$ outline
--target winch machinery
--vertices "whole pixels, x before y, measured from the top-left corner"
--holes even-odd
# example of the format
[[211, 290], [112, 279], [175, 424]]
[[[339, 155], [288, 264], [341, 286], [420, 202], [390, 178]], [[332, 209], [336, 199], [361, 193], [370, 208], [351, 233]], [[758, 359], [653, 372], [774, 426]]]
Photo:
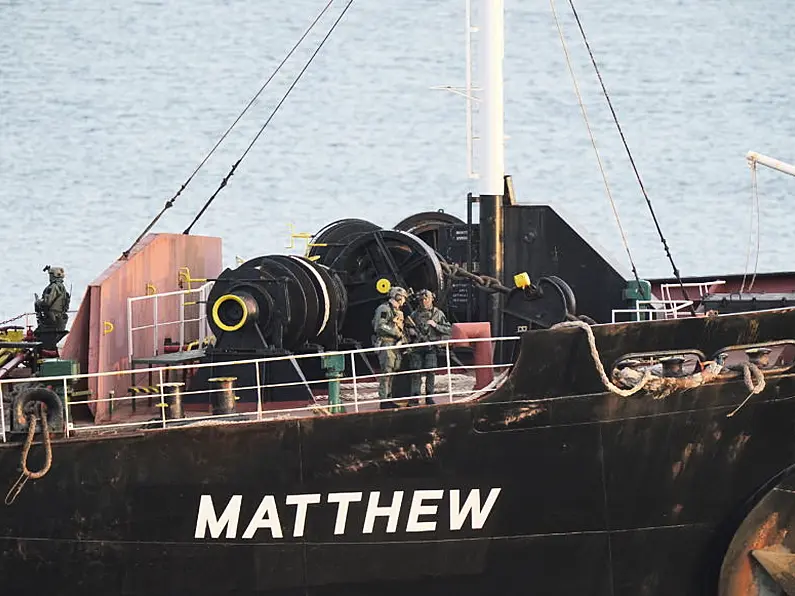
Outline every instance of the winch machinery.
[[[423, 212], [404, 219], [391, 230], [362, 219], [340, 219], [325, 226], [312, 237], [306, 255], [269, 255], [250, 259], [236, 268], [224, 270], [216, 280], [207, 300], [207, 315], [216, 340], [211, 352], [236, 353], [262, 353], [334, 350], [352, 346], [370, 347], [372, 343], [372, 316], [377, 306], [385, 300], [391, 286], [401, 286], [413, 293], [427, 288], [436, 295], [438, 304], [455, 323], [485, 319], [485, 296], [496, 293], [501, 295], [509, 332], [535, 327], [547, 327], [576, 314], [574, 294], [568, 283], [553, 275], [543, 276], [531, 285], [519, 284], [512, 288], [505, 285], [478, 283], [477, 227], [444, 212]], [[506, 270], [506, 277], [523, 272]]]

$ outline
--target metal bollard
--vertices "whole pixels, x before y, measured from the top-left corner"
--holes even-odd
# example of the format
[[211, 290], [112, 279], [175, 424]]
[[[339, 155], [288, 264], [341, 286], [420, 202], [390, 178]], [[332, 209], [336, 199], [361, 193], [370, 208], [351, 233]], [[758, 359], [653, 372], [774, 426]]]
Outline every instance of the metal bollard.
[[234, 392], [234, 382], [238, 377], [217, 377], [209, 379], [209, 382], [217, 384], [211, 395], [212, 411], [212, 415], [220, 415], [231, 414], [235, 412], [235, 402], [239, 399]]
[[748, 357], [750, 363], [757, 365], [756, 366], [761, 369], [768, 368], [770, 364], [769, 354], [772, 352], [772, 348], [762, 347], [757, 348], [751, 348], [744, 351]]
[[343, 376], [345, 368], [345, 361], [343, 354], [321, 356], [322, 365], [325, 371], [328, 382], [328, 400], [330, 413], [345, 413], [345, 407], [342, 403], [340, 397], [340, 383], [337, 379]]
[[164, 396], [165, 418], [169, 420], [180, 419], [184, 417], [181, 389], [185, 384], [181, 382], [162, 383], [160, 386]]
[[685, 358], [681, 356], [671, 356], [660, 359], [663, 369], [663, 376], [668, 377], [680, 377], [684, 376], [683, 365]]

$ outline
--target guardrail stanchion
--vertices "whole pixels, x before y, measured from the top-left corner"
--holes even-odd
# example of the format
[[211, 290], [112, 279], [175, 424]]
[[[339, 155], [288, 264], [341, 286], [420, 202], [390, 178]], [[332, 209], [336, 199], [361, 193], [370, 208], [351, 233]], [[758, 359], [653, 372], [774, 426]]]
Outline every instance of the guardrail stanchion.
[[3, 385], [0, 381], [0, 429], [2, 432], [2, 440], [5, 444], [6, 440], [5, 412], [3, 404], [4, 400], [3, 395]]
[[260, 369], [260, 365], [259, 361], [254, 363], [255, 369], [255, 373], [257, 396], [257, 420], [261, 422], [263, 413], [262, 408], [262, 389]]
[[162, 426], [165, 430], [166, 426], [166, 417], [165, 410], [166, 406], [164, 396], [163, 386], [164, 382], [162, 368], [158, 369], [159, 385], [158, 383], [159, 391], [160, 403]]
[[68, 439], [70, 435], [70, 425], [69, 412], [70, 408], [68, 390], [67, 378], [65, 376], [62, 382], [63, 386], [64, 406], [64, 419], [65, 435]]
[[357, 377], [355, 359], [356, 352], [351, 352], [351, 366], [353, 387], [354, 403], [354, 411], [359, 412], [358, 394]]
[[450, 342], [446, 340], [445, 346], [447, 365], [448, 388], [449, 402], [452, 403], [453, 401], [452, 378], [452, 372], [450, 348]]

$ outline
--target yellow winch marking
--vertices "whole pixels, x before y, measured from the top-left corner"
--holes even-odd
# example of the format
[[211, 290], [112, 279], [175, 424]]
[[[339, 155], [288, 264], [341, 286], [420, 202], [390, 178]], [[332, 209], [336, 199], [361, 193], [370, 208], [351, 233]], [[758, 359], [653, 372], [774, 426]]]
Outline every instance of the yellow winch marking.
[[526, 271], [518, 274], [514, 275], [514, 283], [517, 288], [525, 288], [531, 286], [531, 281], [529, 276]]
[[382, 294], [386, 294], [390, 291], [391, 287], [391, 282], [385, 278], [380, 278], [376, 283], [376, 288], [378, 292]]
[[[243, 299], [236, 295], [232, 294], [228, 294], [220, 297], [213, 306], [212, 311], [212, 319], [221, 330], [228, 332], [236, 331], [243, 327], [247, 320], [248, 316], [248, 312], [247, 307]], [[222, 304], [229, 301], [233, 301], [240, 305], [242, 311], [242, 315], [239, 321], [232, 325], [228, 325], [221, 320], [219, 314], [219, 309]]]

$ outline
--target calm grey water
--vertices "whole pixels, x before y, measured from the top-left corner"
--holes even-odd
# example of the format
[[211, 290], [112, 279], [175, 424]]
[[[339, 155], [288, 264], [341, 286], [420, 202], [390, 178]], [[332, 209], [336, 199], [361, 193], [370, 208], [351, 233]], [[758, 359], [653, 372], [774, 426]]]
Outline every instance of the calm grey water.
[[[48, 263], [65, 265], [75, 296], [122, 252], [185, 179], [319, 11], [326, 0], [260, 1], [226, 0], [0, 0], [0, 200], [3, 215], [0, 315], [23, 311], [47, 280], [40, 267]], [[336, 218], [358, 216], [389, 226], [413, 212], [440, 207], [463, 217], [465, 192], [475, 188], [465, 175], [464, 99], [431, 86], [464, 83], [464, 0], [358, 0], [228, 185], [194, 231], [224, 237], [226, 261], [284, 250], [290, 222], [310, 233]], [[577, 5], [638, 166], [678, 264], [685, 275], [743, 271], [749, 234], [752, 184], [743, 155], [750, 149], [795, 162], [792, 90], [795, 86], [795, 16], [786, 0], [658, 0], [654, 3], [627, 0], [580, 0]], [[506, 0], [506, 157], [520, 200], [566, 207], [621, 264], [627, 262], [568, 73], [547, 0]], [[559, 0], [557, 5], [608, 174], [641, 276], [667, 275], [670, 270], [567, 7]], [[314, 47], [301, 50], [156, 229], [180, 233], [251, 139]], [[761, 230], [760, 270], [792, 269], [795, 180], [765, 169], [760, 172]], [[317, 44], [322, 30], [308, 39]]]

